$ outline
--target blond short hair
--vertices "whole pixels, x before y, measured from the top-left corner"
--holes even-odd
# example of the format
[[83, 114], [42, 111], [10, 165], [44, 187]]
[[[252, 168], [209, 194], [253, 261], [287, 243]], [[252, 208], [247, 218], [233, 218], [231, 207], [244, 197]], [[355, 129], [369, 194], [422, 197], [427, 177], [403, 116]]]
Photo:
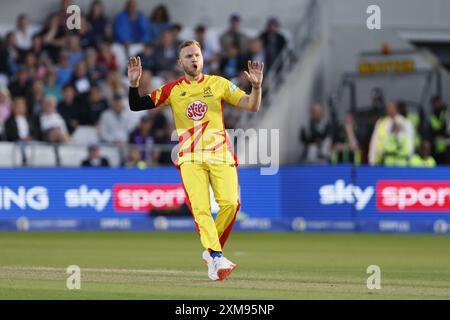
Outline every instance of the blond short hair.
[[178, 53], [180, 53], [183, 48], [193, 45], [195, 45], [199, 47], [201, 50], [201, 46], [199, 42], [195, 40], [185, 40], [179, 45], [178, 49]]

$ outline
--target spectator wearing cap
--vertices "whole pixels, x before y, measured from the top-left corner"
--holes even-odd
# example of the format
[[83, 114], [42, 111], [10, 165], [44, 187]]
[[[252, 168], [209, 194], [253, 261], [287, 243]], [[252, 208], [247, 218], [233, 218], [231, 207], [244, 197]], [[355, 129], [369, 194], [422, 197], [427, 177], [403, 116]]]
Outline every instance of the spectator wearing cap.
[[278, 55], [279, 55], [286, 45], [286, 40], [284, 36], [278, 31], [280, 26], [279, 21], [273, 17], [268, 20], [266, 29], [260, 36], [261, 39], [264, 45], [265, 50], [265, 54], [266, 68], [270, 69]]
[[129, 134], [134, 127], [135, 122], [132, 114], [125, 109], [123, 95], [115, 94], [112, 102], [110, 108], [102, 113], [100, 117], [98, 129], [99, 129], [99, 134], [101, 141], [117, 145], [117, 146], [122, 147], [128, 142]]
[[158, 41], [163, 32], [171, 27], [170, 18], [166, 5], [160, 4], [155, 7], [151, 13], [149, 20], [150, 29], [151, 35], [151, 41]]
[[115, 36], [116, 41], [126, 46], [136, 43], [145, 43], [151, 41], [148, 21], [145, 17], [138, 9], [138, 5], [136, 0], [128, 0], [126, 4], [125, 9], [117, 15], [114, 26]]
[[81, 166], [84, 167], [108, 167], [110, 166], [109, 162], [107, 158], [101, 156], [99, 146], [95, 144], [93, 144], [88, 146], [88, 157], [84, 160], [82, 161]]
[[222, 53], [226, 53], [231, 46], [236, 46], [238, 49], [240, 54], [247, 54], [248, 45], [249, 41], [249, 37], [243, 33], [240, 29], [241, 17], [237, 14], [231, 14], [229, 21], [229, 27], [227, 31], [220, 36], [220, 42]]

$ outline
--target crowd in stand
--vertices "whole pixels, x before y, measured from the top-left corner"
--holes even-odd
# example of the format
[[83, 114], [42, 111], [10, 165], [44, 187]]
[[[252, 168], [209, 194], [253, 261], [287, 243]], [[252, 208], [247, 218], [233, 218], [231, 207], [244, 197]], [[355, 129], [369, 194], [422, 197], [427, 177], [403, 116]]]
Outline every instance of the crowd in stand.
[[[155, 147], [151, 154], [141, 151], [149, 145], [171, 144], [172, 120], [167, 110], [133, 113], [129, 110], [127, 96], [126, 65], [121, 67], [116, 48], [120, 48], [128, 56], [132, 47], [139, 43], [142, 48], [138, 54], [141, 58], [144, 70], [140, 90], [141, 94], [149, 93], [163, 83], [175, 80], [183, 75], [177, 64], [180, 36], [183, 26], [172, 21], [165, 5], [158, 5], [148, 14], [141, 11], [135, 0], [127, 1], [122, 11], [114, 17], [106, 16], [102, 2], [94, 0], [86, 14], [82, 14], [80, 30], [68, 30], [66, 23], [68, 16], [65, 9], [73, 3], [67, 0], [62, 0], [58, 10], [50, 14], [37, 32], [32, 32], [27, 14], [18, 15], [16, 27], [0, 39], [0, 141], [39, 141], [62, 144], [69, 143], [74, 132], [81, 126], [92, 126], [97, 129], [100, 142], [124, 147], [130, 144], [138, 146], [129, 150], [122, 163], [169, 163], [168, 153]], [[241, 16], [234, 14], [230, 17], [228, 29], [217, 40], [209, 36], [207, 26], [200, 24], [195, 27], [195, 39], [201, 43], [205, 62], [204, 73], [223, 75], [245, 90], [250, 89], [243, 73], [248, 59], [263, 61], [268, 70], [286, 44], [286, 38], [279, 32], [280, 25], [276, 18], [270, 18], [264, 31], [257, 37], [251, 38], [241, 30]], [[236, 114], [232, 111], [225, 116], [226, 128], [232, 128], [236, 123]], [[91, 146], [89, 150], [90, 157], [98, 159], [97, 146]], [[106, 165], [106, 161], [94, 160], [93, 165]]]
[[332, 117], [327, 117], [325, 108], [317, 102], [311, 106], [308, 123], [300, 129], [300, 141], [303, 145], [301, 159], [302, 163], [347, 163], [355, 165], [365, 164], [404, 167], [408, 166], [417, 167], [431, 167], [450, 163], [450, 149], [447, 142], [449, 135], [449, 124], [447, 120], [447, 108], [442, 99], [439, 95], [431, 96], [429, 110], [425, 110], [421, 107], [409, 106], [404, 101], [384, 101], [383, 94], [379, 88], [374, 88], [371, 106], [347, 112], [342, 124]]

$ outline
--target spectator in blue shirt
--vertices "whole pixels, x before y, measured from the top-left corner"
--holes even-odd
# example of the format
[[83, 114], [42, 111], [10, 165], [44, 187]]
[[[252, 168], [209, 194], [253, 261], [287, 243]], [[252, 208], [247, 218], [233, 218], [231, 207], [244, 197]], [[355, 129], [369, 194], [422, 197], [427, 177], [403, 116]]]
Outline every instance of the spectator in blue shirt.
[[152, 12], [150, 16], [150, 26], [152, 41], [156, 40], [157, 41], [158, 41], [163, 32], [171, 27], [170, 18], [166, 6], [162, 4], [156, 6]]
[[126, 46], [130, 44], [137, 43], [145, 43], [150, 41], [149, 25], [148, 21], [142, 13], [138, 11], [137, 3], [136, 0], [129, 0], [126, 5], [125, 10], [118, 14], [116, 18], [114, 28], [116, 40], [122, 44]]

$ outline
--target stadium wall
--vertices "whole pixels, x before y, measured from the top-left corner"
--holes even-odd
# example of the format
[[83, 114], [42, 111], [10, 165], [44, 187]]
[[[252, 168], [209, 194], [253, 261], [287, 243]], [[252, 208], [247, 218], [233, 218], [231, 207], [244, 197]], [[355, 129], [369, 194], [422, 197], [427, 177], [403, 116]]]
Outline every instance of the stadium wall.
[[[260, 168], [244, 168], [239, 170], [240, 196], [242, 206], [235, 224], [235, 231], [351, 232], [434, 233], [450, 233], [450, 167], [441, 167], [430, 169], [355, 167], [349, 166], [290, 166], [281, 168], [277, 175], [267, 176], [260, 175]], [[178, 170], [174, 168], [152, 168], [147, 170], [131, 169], [0, 169], [0, 231], [66, 231], [89, 230], [178, 231], [195, 230], [191, 215], [184, 209], [185, 198]], [[211, 193], [213, 215], [219, 210]]]

